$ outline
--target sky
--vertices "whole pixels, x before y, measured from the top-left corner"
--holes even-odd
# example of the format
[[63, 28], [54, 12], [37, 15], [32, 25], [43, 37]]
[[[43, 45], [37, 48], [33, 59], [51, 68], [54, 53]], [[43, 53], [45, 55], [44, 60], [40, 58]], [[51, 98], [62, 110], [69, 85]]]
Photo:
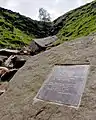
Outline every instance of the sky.
[[39, 8], [43, 8], [47, 10], [48, 12], [49, 13], [50, 13], [52, 20], [53, 20], [67, 12], [71, 10], [87, 3], [92, 1], [94, 0], [0, 0], [0, 7], [5, 7], [3, 8], [9, 9], [15, 12], [19, 12], [19, 13], [28, 17], [31, 17], [33, 19], [37, 19], [38, 21], [39, 9]]

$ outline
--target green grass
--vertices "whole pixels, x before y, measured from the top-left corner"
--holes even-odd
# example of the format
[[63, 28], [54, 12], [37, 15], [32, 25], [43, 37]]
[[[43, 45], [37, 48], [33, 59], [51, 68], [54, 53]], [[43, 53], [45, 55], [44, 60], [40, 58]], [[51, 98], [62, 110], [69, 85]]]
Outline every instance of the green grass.
[[84, 36], [86, 36], [93, 32], [96, 32], [96, 0], [92, 2], [78, 8], [70, 11], [58, 18], [52, 22], [44, 22], [33, 20], [29, 18], [19, 14], [20, 13], [12, 12], [11, 10], [3, 9], [5, 8], [0, 8], [0, 48], [10, 47], [11, 48], [20, 48], [24, 46], [29, 45], [30, 41], [34, 38], [41, 38], [53, 35], [57, 35], [58, 36], [58, 40], [54, 43], [54, 46], [62, 43], [65, 41], [71, 40], [77, 38]]
[[[28, 35], [19, 29], [15, 27], [12, 23], [12, 22], [9, 21], [11, 20], [6, 20], [6, 16], [5, 18], [1, 13], [0, 16], [0, 48], [6, 48], [4, 47], [9, 48], [20, 48], [29, 44], [30, 42], [34, 37], [33, 35]], [[6, 13], [11, 17], [9, 18], [13, 17], [14, 19], [15, 15], [16, 14], [12, 14]]]
[[86, 36], [93, 32], [96, 32], [96, 3], [95, 1], [90, 3], [89, 3], [81, 7], [71, 11], [60, 17], [56, 20], [55, 19], [54, 24], [55, 28], [61, 28], [57, 31], [57, 35], [59, 39], [56, 44], [62, 43], [62, 42], [70, 40], [84, 36]]
[[32, 38], [37, 38], [49, 36], [49, 31], [51, 23], [48, 23], [36, 21], [24, 16], [19, 14], [20, 13], [12, 12], [11, 10], [3, 9], [5, 8], [0, 8], [0, 48], [21, 48], [25, 46], [29, 45], [29, 43], [34, 39]]
[[1, 47], [12, 48], [17, 48], [25, 46], [29, 44], [33, 37], [33, 36], [30, 35], [30, 36], [26, 34], [17, 28], [16, 28], [10, 24], [1, 19], [0, 18], [0, 23], [2, 23], [2, 25], [0, 27], [0, 45]]

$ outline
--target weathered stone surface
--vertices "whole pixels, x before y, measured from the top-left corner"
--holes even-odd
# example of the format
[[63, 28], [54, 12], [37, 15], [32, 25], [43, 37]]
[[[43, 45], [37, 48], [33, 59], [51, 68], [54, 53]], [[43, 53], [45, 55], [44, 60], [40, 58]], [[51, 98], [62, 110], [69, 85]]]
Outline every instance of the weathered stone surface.
[[90, 65], [75, 65], [61, 66], [57, 65], [59, 66], [55, 66], [50, 74], [48, 78], [42, 86], [40, 90], [35, 98], [36, 99], [40, 100], [44, 100], [48, 102], [52, 102], [58, 104], [67, 105], [69, 106], [78, 108], [80, 104], [81, 97], [84, 90], [85, 85], [88, 72], [89, 66]]
[[47, 49], [48, 47], [52, 47], [52, 44], [58, 39], [57, 36], [53, 35], [55, 36], [45, 37], [47, 38], [36, 39], [32, 40], [32, 41], [29, 47], [30, 53], [32, 55], [36, 54]]
[[5, 94], [5, 92], [8, 88], [8, 82], [3, 82], [1, 83], [0, 84], [0, 94], [1, 96], [4, 92]]
[[57, 40], [58, 40], [57, 36], [53, 35], [55, 36], [52, 36], [44, 38], [38, 39], [34, 39], [34, 40], [39, 46], [44, 47], [48, 47], [49, 46]]
[[[15, 75], [9, 83], [9, 87], [7, 91], [2, 95], [0, 97], [0, 120], [96, 120], [96, 37], [92, 36], [94, 37], [88, 37], [80, 38], [80, 39], [68, 42], [44, 52], [30, 58], [25, 64]], [[33, 99], [42, 85], [44, 81], [48, 75], [55, 64], [88, 64], [86, 63], [90, 64], [90, 70], [86, 84], [84, 92], [82, 97], [81, 104], [78, 110], [76, 110], [73, 108], [62, 106], [61, 107], [57, 105], [51, 104], [44, 102], [38, 102], [34, 104], [33, 103]]]
[[0, 87], [0, 91], [4, 91], [5, 90], [6, 91], [8, 87], [8, 82], [1, 82]]

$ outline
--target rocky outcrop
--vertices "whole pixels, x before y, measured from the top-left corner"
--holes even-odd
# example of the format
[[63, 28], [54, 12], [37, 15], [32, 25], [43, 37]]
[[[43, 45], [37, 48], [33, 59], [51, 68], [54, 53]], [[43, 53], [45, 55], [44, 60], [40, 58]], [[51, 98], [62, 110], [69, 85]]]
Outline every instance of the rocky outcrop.
[[[96, 98], [96, 35], [92, 35], [94, 36], [83, 37], [73, 41], [67, 42], [42, 53], [34, 56], [29, 59], [25, 64], [16, 74], [9, 83], [9, 87], [7, 91], [2, 95], [0, 97], [0, 116], [1, 120], [9, 120], [13, 119], [22, 120], [28, 120], [26, 119], [33, 120], [85, 120], [95, 120], [96, 116], [96, 110], [95, 106]], [[53, 104], [48, 103], [43, 101], [44, 102], [40, 102], [34, 103], [34, 100], [33, 100], [43, 83], [54, 66], [56, 64], [89, 64], [90, 66], [90, 71], [88, 76], [86, 85], [83, 96], [82, 97], [80, 106], [78, 110], [74, 109], [75, 108], [70, 108], [66, 106], [60, 106]]]
[[54, 35], [54, 36], [47, 37], [39, 39], [36, 39], [32, 40], [32, 41], [29, 47], [30, 54], [33, 55], [38, 53], [42, 51], [45, 51], [48, 47], [52, 47], [55, 41], [56, 42], [58, 40], [57, 36]]
[[39, 46], [44, 47], [46, 48], [50, 46], [55, 42], [58, 40], [57, 36], [53, 35], [55, 36], [51, 36], [44, 38], [38, 39], [34, 39], [35, 43], [37, 43]]

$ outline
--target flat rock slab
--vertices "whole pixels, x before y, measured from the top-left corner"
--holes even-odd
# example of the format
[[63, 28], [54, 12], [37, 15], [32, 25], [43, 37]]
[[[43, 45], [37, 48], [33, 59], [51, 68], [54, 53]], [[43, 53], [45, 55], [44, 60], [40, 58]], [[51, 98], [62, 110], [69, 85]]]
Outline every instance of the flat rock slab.
[[82, 95], [82, 94], [84, 90], [87, 78], [89, 67], [89, 65], [61, 65], [63, 66], [56, 65], [53, 69], [47, 80], [46, 80], [39, 91], [34, 99], [35, 100], [41, 100], [54, 103], [54, 104], [63, 105], [68, 105], [68, 106], [77, 108], [79, 107]]

